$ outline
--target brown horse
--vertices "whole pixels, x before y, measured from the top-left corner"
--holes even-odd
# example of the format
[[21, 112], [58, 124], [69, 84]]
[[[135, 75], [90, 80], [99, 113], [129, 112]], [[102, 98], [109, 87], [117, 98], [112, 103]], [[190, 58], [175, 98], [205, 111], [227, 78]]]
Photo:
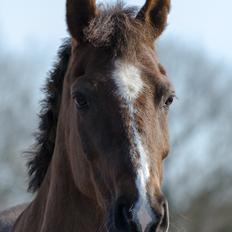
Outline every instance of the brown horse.
[[115, 232], [132, 231], [162, 232], [168, 230], [168, 210], [167, 203], [161, 191], [162, 175], [162, 162], [169, 152], [167, 121], [168, 109], [174, 98], [174, 92], [163, 68], [156, 57], [154, 42], [165, 28], [171, 0], [148, 0], [137, 15], [135, 9], [123, 7], [122, 3], [110, 8], [96, 7], [95, 0], [67, 0], [67, 22], [71, 40], [65, 42], [60, 51], [58, 63], [50, 75], [46, 87], [47, 95], [41, 114], [40, 131], [37, 138], [37, 143], [29, 164], [30, 183], [29, 189], [38, 192], [35, 198], [30, 204], [4, 212], [1, 217], [2, 231], [27, 232], [95, 232], [106, 231]]

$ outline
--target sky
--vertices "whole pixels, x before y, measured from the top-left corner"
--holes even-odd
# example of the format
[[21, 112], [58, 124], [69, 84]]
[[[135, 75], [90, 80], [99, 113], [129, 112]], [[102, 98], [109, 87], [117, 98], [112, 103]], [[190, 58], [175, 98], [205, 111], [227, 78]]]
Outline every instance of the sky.
[[[220, 61], [229, 63], [232, 58], [232, 13], [231, 15], [232, 4], [232, 0], [172, 0], [172, 9], [169, 18], [169, 24], [164, 34], [161, 38], [162, 40], [173, 38], [177, 41], [185, 46], [200, 48], [211, 57]], [[30, 44], [36, 44], [38, 49], [49, 45], [51, 51], [55, 50], [60, 43], [61, 39], [67, 36], [65, 21], [65, 0], [42, 0], [38, 1], [24, 0], [0, 0], [0, 27], [1, 39], [3, 39], [4, 47], [10, 50], [17, 50], [22, 51], [27, 48]], [[129, 5], [133, 5], [142, 6], [145, 2], [141, 0], [123, 0]], [[97, 1], [100, 2], [112, 2], [112, 0]]]

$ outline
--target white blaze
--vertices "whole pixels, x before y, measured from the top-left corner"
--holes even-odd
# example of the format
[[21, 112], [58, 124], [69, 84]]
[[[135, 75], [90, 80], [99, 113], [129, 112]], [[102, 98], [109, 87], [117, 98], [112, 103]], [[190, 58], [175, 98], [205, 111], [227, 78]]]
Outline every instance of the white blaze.
[[116, 61], [115, 66], [115, 68], [113, 76], [114, 81], [118, 87], [117, 92], [118, 90], [117, 95], [123, 99], [128, 105], [130, 108], [133, 104], [134, 100], [138, 98], [139, 95], [143, 89], [144, 84], [141, 78], [141, 74], [140, 70], [133, 65], [129, 64], [124, 64], [119, 61]]
[[150, 176], [148, 164], [148, 158], [145, 150], [140, 136], [138, 132], [136, 123], [135, 118], [136, 110], [134, 107], [134, 102], [140, 95], [144, 89], [144, 83], [141, 77], [141, 72], [138, 68], [131, 64], [122, 63], [118, 60], [115, 64], [115, 69], [113, 74], [113, 78], [115, 83], [117, 87], [117, 96], [121, 98], [122, 102], [122, 107], [128, 108], [129, 120], [129, 124], [131, 132], [132, 143], [134, 144], [136, 151], [133, 150], [131, 151], [132, 159], [136, 155], [135, 152], [139, 153], [140, 161], [137, 172], [136, 185], [138, 189], [139, 194], [139, 198], [134, 208], [134, 217], [137, 217], [142, 227], [142, 231], [145, 231], [146, 226], [150, 223], [152, 219], [151, 214], [152, 216], [151, 209], [148, 203], [146, 189], [146, 185], [148, 181]]

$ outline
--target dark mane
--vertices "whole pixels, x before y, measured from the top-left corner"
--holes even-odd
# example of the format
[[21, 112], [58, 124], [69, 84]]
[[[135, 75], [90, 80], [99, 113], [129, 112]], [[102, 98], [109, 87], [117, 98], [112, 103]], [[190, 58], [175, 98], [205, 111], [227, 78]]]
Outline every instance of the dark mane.
[[57, 121], [60, 106], [60, 102], [62, 93], [62, 89], [64, 77], [67, 69], [68, 63], [71, 53], [71, 44], [70, 39], [67, 39], [60, 48], [58, 54], [58, 60], [53, 69], [49, 74], [47, 79], [46, 84], [43, 90], [45, 94], [45, 99], [41, 103], [42, 108], [39, 115], [40, 118], [39, 129], [38, 133], [36, 135], [36, 142], [33, 147], [32, 151], [29, 152], [30, 158], [28, 162], [29, 184], [28, 189], [34, 193], [40, 186], [45, 176], [52, 157], [55, 144]]

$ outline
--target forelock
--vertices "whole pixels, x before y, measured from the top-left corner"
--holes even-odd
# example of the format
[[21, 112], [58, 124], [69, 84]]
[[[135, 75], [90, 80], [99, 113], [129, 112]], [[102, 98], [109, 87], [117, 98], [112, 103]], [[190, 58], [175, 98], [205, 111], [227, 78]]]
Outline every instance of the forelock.
[[124, 7], [122, 3], [118, 3], [117, 6], [109, 7], [99, 6], [99, 14], [94, 18], [90, 22], [88, 27], [84, 29], [85, 40], [91, 44], [95, 47], [103, 47], [112, 50], [113, 55], [118, 56], [136, 57], [136, 55], [142, 48], [146, 44], [152, 42], [152, 33], [151, 28], [135, 18], [137, 12], [137, 8], [128, 8]]

